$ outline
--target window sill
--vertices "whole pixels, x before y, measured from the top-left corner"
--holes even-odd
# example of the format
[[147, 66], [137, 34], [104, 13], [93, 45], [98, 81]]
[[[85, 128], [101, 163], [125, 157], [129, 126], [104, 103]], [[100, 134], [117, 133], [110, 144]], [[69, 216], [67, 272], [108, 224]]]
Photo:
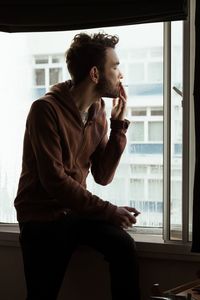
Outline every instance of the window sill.
[[168, 243], [163, 240], [161, 235], [145, 234], [141, 234], [135, 233], [130, 231], [129, 233], [134, 239], [136, 243], [136, 247], [140, 258], [150, 258], [158, 260], [159, 259], [185, 261], [196, 261], [200, 262], [200, 253], [192, 253], [191, 250], [191, 243], [184, 244], [179, 241], [173, 241]]
[[[200, 254], [196, 253], [191, 253], [191, 243], [186, 244], [182, 244], [179, 242], [165, 243], [163, 240], [161, 235], [155, 234], [148, 234], [136, 233], [130, 230], [128, 232], [134, 239], [136, 243], [136, 247], [140, 258], [149, 258], [158, 260], [158, 259], [186, 261], [196, 261], [200, 262]], [[18, 225], [0, 225], [0, 246], [19, 247], [19, 230]]]
[[19, 228], [17, 224], [8, 224], [2, 225], [1, 223], [0, 228], [0, 246], [8, 246], [19, 247], [19, 240], [18, 242], [19, 236]]

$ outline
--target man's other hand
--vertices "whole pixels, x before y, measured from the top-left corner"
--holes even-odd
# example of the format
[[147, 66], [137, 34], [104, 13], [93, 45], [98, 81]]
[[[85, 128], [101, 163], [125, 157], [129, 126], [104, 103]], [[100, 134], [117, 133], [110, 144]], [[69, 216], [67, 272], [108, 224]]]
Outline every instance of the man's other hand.
[[120, 206], [122, 207], [117, 207], [117, 209], [112, 217], [113, 221], [113, 223], [125, 229], [127, 229], [137, 222], [136, 218], [140, 213], [138, 210], [132, 207], [124, 206]]

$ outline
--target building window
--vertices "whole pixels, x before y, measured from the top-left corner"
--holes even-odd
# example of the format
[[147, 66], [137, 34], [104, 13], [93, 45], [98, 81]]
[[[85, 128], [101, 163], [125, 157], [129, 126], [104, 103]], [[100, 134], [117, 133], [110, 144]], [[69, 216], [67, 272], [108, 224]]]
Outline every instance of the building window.
[[42, 96], [43, 95], [49, 90], [50, 86], [63, 81], [64, 79], [69, 78], [69, 74], [68, 73], [65, 66], [64, 55], [62, 54], [54, 54], [52, 55], [47, 55], [43, 56], [39, 55], [34, 55], [33, 58], [33, 81], [32, 100], [33, 100]]
[[129, 137], [130, 141], [144, 141], [144, 122], [140, 122], [136, 121], [137, 122], [131, 122], [129, 131], [128, 132]]
[[148, 137], [149, 141], [154, 142], [154, 141], [158, 141], [162, 142], [163, 140], [163, 122], [159, 121], [154, 122], [150, 121], [149, 123], [148, 121]]

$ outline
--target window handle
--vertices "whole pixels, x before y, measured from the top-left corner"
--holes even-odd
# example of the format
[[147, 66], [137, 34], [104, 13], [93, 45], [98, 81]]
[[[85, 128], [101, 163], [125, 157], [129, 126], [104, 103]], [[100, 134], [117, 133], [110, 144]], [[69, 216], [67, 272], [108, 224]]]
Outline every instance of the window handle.
[[173, 88], [177, 94], [181, 96], [182, 98], [183, 96], [183, 92], [178, 89], [177, 87], [173, 86]]

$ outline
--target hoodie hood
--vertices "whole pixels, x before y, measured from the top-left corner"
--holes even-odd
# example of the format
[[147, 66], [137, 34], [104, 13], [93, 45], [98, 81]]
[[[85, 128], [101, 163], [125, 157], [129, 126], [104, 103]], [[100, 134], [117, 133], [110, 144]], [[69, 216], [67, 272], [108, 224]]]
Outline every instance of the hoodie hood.
[[[77, 119], [82, 122], [81, 118], [80, 113], [70, 92], [70, 88], [72, 87], [72, 82], [73, 81], [69, 80], [64, 82], [56, 84], [51, 87], [49, 92], [44, 95], [47, 96], [51, 96], [53, 97], [55, 101], [59, 102], [59, 104], [66, 107], [73, 114], [75, 118], [79, 118]], [[88, 122], [92, 122], [93, 121], [97, 118], [97, 114], [98, 114], [104, 111], [105, 104], [103, 100], [104, 99], [99, 99], [99, 100], [92, 104], [89, 109]]]

